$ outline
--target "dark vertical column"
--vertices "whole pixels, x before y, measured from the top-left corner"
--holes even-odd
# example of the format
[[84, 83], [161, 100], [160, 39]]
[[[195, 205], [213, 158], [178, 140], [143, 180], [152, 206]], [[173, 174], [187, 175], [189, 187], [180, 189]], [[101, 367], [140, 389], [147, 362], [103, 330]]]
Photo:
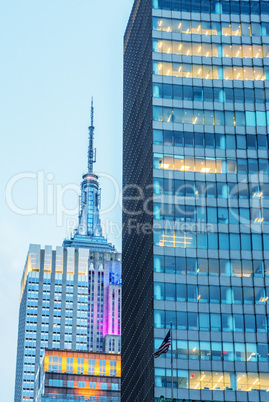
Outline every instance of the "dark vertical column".
[[124, 54], [124, 105], [123, 128], [124, 133], [123, 144], [123, 185], [124, 195], [123, 204], [124, 208], [123, 217], [123, 259], [122, 263], [123, 281], [122, 308], [122, 402], [133, 402], [152, 401], [154, 385], [152, 352], [153, 353], [153, 272], [153, 235], [151, 229], [146, 233], [144, 227], [152, 228], [152, 216], [144, 211], [144, 201], [152, 198], [153, 165], [152, 148], [152, 0], [137, 0], [134, 4], [125, 35]]

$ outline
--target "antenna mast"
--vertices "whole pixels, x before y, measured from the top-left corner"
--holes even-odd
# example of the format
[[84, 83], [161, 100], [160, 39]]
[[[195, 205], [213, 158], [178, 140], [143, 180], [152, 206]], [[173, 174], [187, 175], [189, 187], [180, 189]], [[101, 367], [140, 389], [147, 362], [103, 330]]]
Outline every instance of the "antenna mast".
[[88, 173], [92, 174], [93, 172], [93, 165], [96, 161], [95, 152], [93, 145], [94, 135], [94, 113], [93, 98], [92, 96], [91, 103], [91, 125], [89, 128], [89, 140], [88, 159]]

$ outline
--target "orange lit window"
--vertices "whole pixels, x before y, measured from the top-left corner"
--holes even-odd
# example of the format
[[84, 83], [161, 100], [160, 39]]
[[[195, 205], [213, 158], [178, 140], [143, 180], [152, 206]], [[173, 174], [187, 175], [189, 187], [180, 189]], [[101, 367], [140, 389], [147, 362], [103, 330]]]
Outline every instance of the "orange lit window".
[[232, 46], [230, 45], [224, 45], [223, 48], [223, 57], [227, 57], [231, 58], [232, 56]]
[[262, 46], [258, 45], [253, 45], [253, 57], [256, 58], [261, 58], [263, 57]]
[[243, 45], [243, 57], [246, 58], [252, 58], [253, 56], [252, 50], [252, 46], [248, 45]]
[[252, 80], [253, 82], [253, 68], [251, 67], [245, 67], [243, 68], [244, 74], [244, 80]]
[[255, 67], [254, 70], [254, 80], [265, 80], [265, 78], [263, 68], [259, 67]]
[[233, 45], [232, 49], [233, 51], [233, 57], [238, 58], [242, 58], [243, 56], [243, 49], [241, 45]]

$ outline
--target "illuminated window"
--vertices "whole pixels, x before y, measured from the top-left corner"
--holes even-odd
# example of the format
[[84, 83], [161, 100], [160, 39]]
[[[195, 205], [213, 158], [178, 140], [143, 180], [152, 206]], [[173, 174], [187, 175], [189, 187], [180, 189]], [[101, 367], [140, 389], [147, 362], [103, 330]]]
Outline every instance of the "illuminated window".
[[253, 50], [251, 45], [243, 45], [243, 57], [246, 58], [251, 58], [253, 57], [253, 53], [252, 50]]
[[224, 79], [227, 80], [232, 80], [233, 78], [233, 76], [232, 67], [224, 67]]
[[67, 373], [73, 373], [73, 358], [69, 357], [67, 357]]
[[237, 376], [237, 387], [238, 391], [247, 391], [248, 387], [247, 386], [247, 375], [242, 373], [238, 373]]
[[182, 43], [178, 42], [173, 41], [175, 42], [172, 43], [173, 49], [173, 54], [175, 54], [182, 55], [183, 53], [183, 48]]
[[[221, 67], [209, 65], [198, 65], [174, 63], [163, 63], [153, 62], [153, 73], [159, 75], [164, 75], [177, 77], [192, 78], [214, 79], [237, 80], [264, 80], [265, 78], [264, 69], [261, 67], [243, 67], [226, 67], [228, 66]], [[173, 117], [171, 115], [170, 119]]]
[[192, 55], [192, 51], [191, 44], [190, 42], [183, 42], [183, 55], [190, 56]]
[[195, 168], [196, 172], [202, 172], [205, 168], [205, 163], [204, 159], [200, 158], [196, 158], [195, 161]]
[[212, 57], [212, 53], [211, 44], [203, 44], [202, 49], [203, 47], [203, 56], [206, 57]]
[[243, 56], [243, 50], [241, 45], [233, 45], [232, 49], [233, 51], [233, 57], [238, 58], [242, 58]]
[[219, 49], [218, 45], [214, 44], [212, 44], [212, 55], [213, 57], [217, 57], [219, 56], [218, 49]]
[[173, 68], [172, 63], [163, 63], [163, 67], [162, 74], [167, 76], [171, 76], [172, 74]]
[[216, 164], [215, 160], [207, 158], [206, 161], [206, 167], [202, 169], [202, 172], [207, 173], [215, 173], [215, 162]]
[[84, 358], [78, 358], [77, 361], [77, 373], [79, 374], [83, 374], [84, 372]]
[[62, 370], [62, 357], [56, 356], [49, 356], [49, 371], [54, 372], [61, 372]]
[[253, 74], [253, 68], [251, 67], [245, 67], [243, 68], [244, 72], [244, 79], [247, 80], [252, 80], [252, 82], [254, 77]]
[[202, 54], [202, 48], [201, 43], [194, 43], [192, 44], [193, 54], [195, 56], [201, 56]]
[[189, 387], [192, 389], [200, 389], [201, 387], [200, 383], [201, 379], [200, 372], [198, 371], [191, 371], [189, 375]]
[[233, 76], [235, 80], [244, 80], [243, 70], [242, 67], [233, 67]]
[[172, 170], [174, 169], [174, 160], [173, 156], [168, 155], [164, 155], [163, 168], [163, 169]]
[[110, 376], [116, 376], [116, 361], [112, 360], [110, 362]]
[[95, 373], [95, 359], [89, 359], [88, 363], [89, 365], [89, 373], [90, 375], [94, 375]]
[[170, 32], [172, 31], [172, 26], [171, 19], [162, 18], [158, 18], [154, 17], [153, 20], [153, 29], [156, 30]]
[[258, 45], [253, 45], [253, 57], [256, 58], [261, 58], [263, 57], [262, 46]]
[[264, 80], [265, 78], [263, 68], [259, 67], [255, 67], [254, 70], [254, 80]]
[[[153, 17], [153, 30], [168, 32], [172, 32], [188, 34], [202, 34], [207, 36], [212, 35], [237, 36], [251, 37], [252, 36], [267, 36], [269, 31], [269, 27], [268, 23], [263, 22], [261, 26], [259, 23], [241, 23], [235, 22], [231, 23], [223, 22], [222, 24], [212, 21], [197, 21], [181, 20], [158, 17]], [[238, 9], [239, 3], [232, 3], [232, 11], [238, 13], [239, 13]], [[241, 3], [241, 8], [248, 8], [248, 3], [245, 2]], [[225, 1], [224, 6], [228, 5], [229, 3]], [[250, 11], [244, 13], [249, 15]], [[229, 12], [225, 9], [225, 13]]]
[[170, 41], [162, 41], [158, 43], [158, 51], [164, 53], [172, 54], [172, 50], [173, 50], [172, 46], [172, 42]]
[[[230, 58], [234, 57], [235, 58], [263, 58], [263, 50], [262, 46], [258, 45], [235, 45], [225, 44], [221, 47], [221, 45], [192, 42], [182, 42], [162, 40], [153, 39], [153, 51], [159, 53], [174, 54], [190, 56], [218, 57], [221, 56]], [[264, 50], [267, 58], [269, 53], [269, 46], [264, 44]]]
[[223, 45], [223, 57], [227, 57], [231, 58], [232, 56], [232, 46], [230, 45]]
[[194, 158], [192, 157], [185, 157], [184, 166], [182, 166], [180, 170], [183, 171], [193, 171], [195, 170], [194, 165]]
[[105, 375], [106, 373], [106, 360], [100, 360], [99, 363], [99, 374], [101, 375]]

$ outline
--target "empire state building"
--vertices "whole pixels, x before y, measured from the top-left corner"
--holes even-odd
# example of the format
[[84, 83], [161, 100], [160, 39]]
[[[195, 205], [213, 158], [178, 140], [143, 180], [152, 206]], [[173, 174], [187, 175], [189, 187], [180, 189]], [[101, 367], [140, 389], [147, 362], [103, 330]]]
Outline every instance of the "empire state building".
[[22, 277], [18, 335], [17, 359], [15, 393], [15, 402], [34, 401], [34, 385], [35, 377], [45, 350], [49, 349], [93, 352], [120, 353], [121, 347], [121, 256], [102, 234], [100, 215], [100, 189], [97, 175], [93, 172], [93, 166], [96, 160], [96, 152], [93, 145], [94, 133], [94, 109], [92, 100], [91, 111], [91, 124], [89, 128], [88, 172], [83, 175], [83, 180], [81, 184], [80, 209], [77, 229], [70, 239], [64, 240], [63, 244], [55, 249], [50, 246], [41, 247], [40, 245], [30, 244]]

